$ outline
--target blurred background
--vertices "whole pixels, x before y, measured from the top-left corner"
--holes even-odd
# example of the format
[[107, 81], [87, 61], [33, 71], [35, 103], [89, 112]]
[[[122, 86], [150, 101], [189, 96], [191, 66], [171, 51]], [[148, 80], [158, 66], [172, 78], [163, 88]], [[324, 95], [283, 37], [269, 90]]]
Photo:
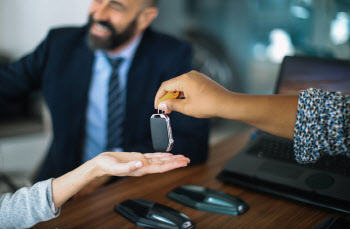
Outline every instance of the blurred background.
[[[224, 0], [160, 0], [160, 15], [153, 24], [154, 28], [191, 42], [194, 49], [194, 69], [203, 72], [228, 89], [234, 91], [255, 94], [272, 94], [280, 64], [285, 55], [303, 55], [323, 57], [349, 59], [350, 55], [349, 31], [350, 27], [350, 0], [252, 0], [246, 1]], [[50, 118], [39, 92], [30, 96], [26, 102], [8, 107], [0, 107], [0, 192], [14, 190], [19, 187], [31, 184], [31, 179], [46, 152], [51, 137]], [[44, 38], [51, 27], [82, 25], [86, 23], [88, 10], [91, 0], [62, 0], [58, 1], [42, 0], [12, 0], [10, 1], [0, 1], [0, 65], [11, 62], [32, 51]], [[214, 144], [235, 133], [244, 130], [247, 126], [238, 122], [213, 119], [210, 144]]]

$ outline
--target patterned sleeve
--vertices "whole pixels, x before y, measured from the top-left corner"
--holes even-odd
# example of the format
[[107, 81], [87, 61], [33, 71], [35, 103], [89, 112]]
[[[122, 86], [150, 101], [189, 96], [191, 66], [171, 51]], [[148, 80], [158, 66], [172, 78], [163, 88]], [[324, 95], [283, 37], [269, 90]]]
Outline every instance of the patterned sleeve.
[[350, 97], [340, 92], [328, 92], [318, 89], [310, 89], [300, 92], [296, 122], [294, 132], [294, 150], [296, 160], [300, 163], [314, 163], [323, 155], [328, 154], [330, 155], [345, 154], [350, 157]]

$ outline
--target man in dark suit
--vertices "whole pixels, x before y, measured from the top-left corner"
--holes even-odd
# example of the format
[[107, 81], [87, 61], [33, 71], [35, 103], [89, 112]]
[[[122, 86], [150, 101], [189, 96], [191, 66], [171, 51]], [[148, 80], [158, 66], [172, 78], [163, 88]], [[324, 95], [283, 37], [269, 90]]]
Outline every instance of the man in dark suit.
[[[149, 26], [159, 13], [154, 0], [93, 0], [90, 8], [88, 25], [82, 28], [65, 28], [52, 30], [35, 51], [20, 60], [0, 69], [0, 106], [6, 106], [6, 103], [13, 102], [26, 96], [32, 91], [41, 90], [50, 111], [53, 129], [53, 140], [47, 156], [38, 174], [37, 181], [62, 175], [102, 152], [108, 150], [146, 152], [153, 152], [150, 130], [150, 116], [156, 112], [153, 107], [154, 97], [162, 82], [191, 70], [191, 50], [188, 44], [163, 34], [151, 30]], [[207, 158], [208, 142], [208, 121], [196, 119], [177, 113], [170, 115], [175, 143], [171, 153], [180, 153], [190, 158], [192, 164], [204, 162]], [[111, 86], [112, 77], [117, 76], [116, 85]], [[118, 60], [118, 67], [114, 68], [113, 60]], [[118, 97], [111, 97], [116, 93]]]

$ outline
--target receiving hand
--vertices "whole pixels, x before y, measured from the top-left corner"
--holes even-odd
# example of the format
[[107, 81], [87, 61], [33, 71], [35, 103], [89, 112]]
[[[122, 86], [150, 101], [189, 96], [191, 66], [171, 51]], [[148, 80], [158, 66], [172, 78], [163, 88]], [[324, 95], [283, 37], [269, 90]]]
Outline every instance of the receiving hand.
[[110, 176], [141, 176], [147, 174], [164, 172], [178, 168], [187, 166], [190, 160], [182, 155], [173, 155], [169, 153], [151, 153], [145, 154], [137, 153], [115, 152], [105, 152], [88, 161], [72, 171], [57, 178], [52, 181], [52, 196], [55, 208], [59, 207], [70, 198], [81, 190], [83, 190], [76, 196], [81, 196], [90, 193], [105, 182], [107, 181]]
[[[195, 71], [191, 71], [178, 77], [169, 80], [163, 83], [156, 94], [154, 105], [155, 109], [164, 110], [167, 115], [173, 111], [180, 112], [187, 115], [199, 118], [207, 118], [219, 116], [220, 106], [224, 106], [230, 92], [203, 74]], [[170, 99], [163, 102], [157, 106], [159, 100], [169, 91], [177, 91], [181, 93], [179, 98], [184, 97], [184, 99]]]
[[110, 180], [111, 176], [141, 176], [147, 174], [164, 172], [178, 168], [187, 166], [190, 160], [182, 155], [173, 155], [169, 153], [149, 153], [147, 154], [123, 152], [106, 152], [99, 155], [90, 161], [93, 163], [94, 171], [94, 179], [87, 185], [74, 195], [73, 199], [77, 199], [87, 195], [93, 192], [98, 188]]
[[103, 176], [107, 175], [116, 176], [141, 176], [147, 174], [156, 173], [160, 173], [164, 172], [178, 168], [187, 166], [190, 160], [182, 155], [173, 155], [169, 153], [148, 153], [148, 154], [120, 152], [105, 152], [94, 158], [94, 163], [96, 167], [97, 176]]

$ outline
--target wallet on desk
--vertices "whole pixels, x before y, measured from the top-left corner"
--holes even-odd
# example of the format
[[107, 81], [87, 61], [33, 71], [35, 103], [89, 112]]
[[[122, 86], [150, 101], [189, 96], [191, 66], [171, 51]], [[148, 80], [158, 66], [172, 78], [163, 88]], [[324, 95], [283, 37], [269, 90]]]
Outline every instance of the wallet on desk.
[[313, 229], [339, 229], [350, 228], [350, 220], [347, 219], [342, 217], [336, 216], [338, 217], [330, 217], [328, 218], [320, 224]]

